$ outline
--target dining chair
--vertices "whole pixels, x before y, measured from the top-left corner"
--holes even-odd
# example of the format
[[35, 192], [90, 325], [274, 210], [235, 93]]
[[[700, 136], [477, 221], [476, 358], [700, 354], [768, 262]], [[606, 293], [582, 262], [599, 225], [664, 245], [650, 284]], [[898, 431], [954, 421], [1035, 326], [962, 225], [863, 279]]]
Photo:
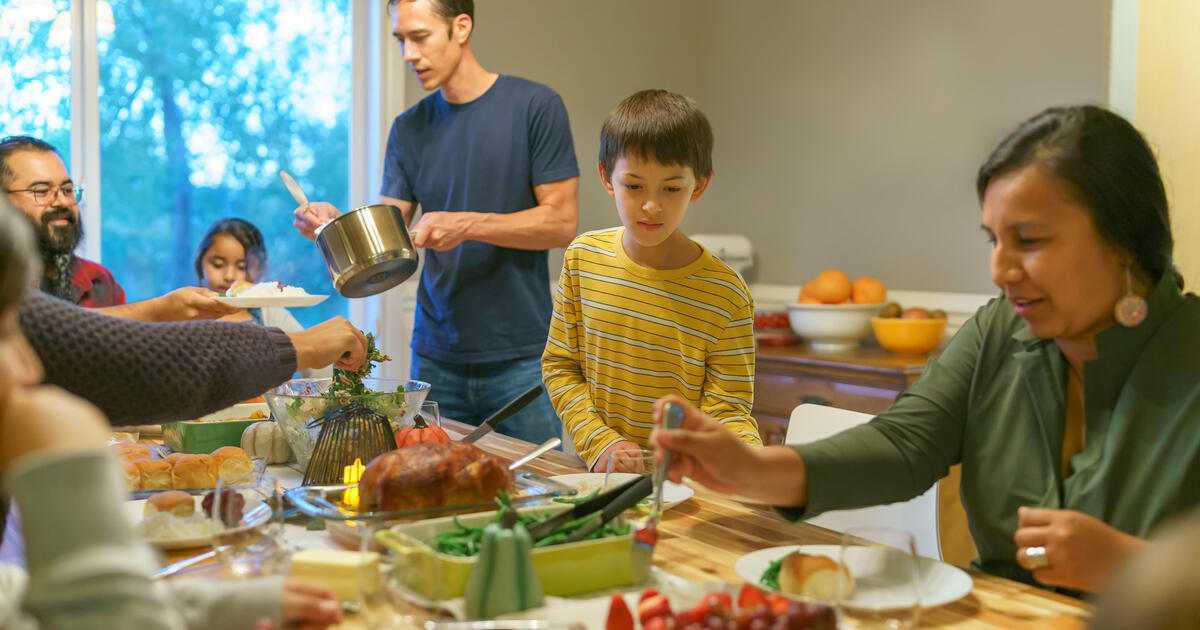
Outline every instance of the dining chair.
[[[942, 561], [938, 525], [938, 484], [934, 483], [925, 493], [906, 501], [857, 509], [829, 511], [805, 521], [840, 533], [851, 527], [882, 526], [907, 530], [913, 534], [917, 554]], [[793, 408], [785, 438], [786, 445], [809, 443], [835, 434], [868, 421], [874, 417], [870, 414], [817, 404], [805, 403]]]

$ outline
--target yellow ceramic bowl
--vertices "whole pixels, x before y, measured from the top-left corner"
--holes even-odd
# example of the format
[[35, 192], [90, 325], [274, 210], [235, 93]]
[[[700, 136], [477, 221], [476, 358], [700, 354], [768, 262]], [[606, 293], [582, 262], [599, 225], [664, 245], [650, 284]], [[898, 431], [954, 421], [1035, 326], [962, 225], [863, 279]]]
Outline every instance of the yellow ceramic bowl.
[[[634, 544], [632, 527], [627, 535], [539, 547], [532, 551], [532, 563], [546, 595], [566, 596], [622, 586], [641, 581], [646, 577], [650, 564], [652, 550]], [[477, 557], [458, 557], [437, 552], [428, 545], [437, 533], [455, 528], [454, 516], [400, 524], [376, 534], [377, 540], [391, 553], [395, 575], [401, 583], [430, 599], [449, 599], [462, 596]], [[481, 527], [495, 518], [496, 512], [482, 512], [457, 516], [458, 521], [468, 526]], [[557, 512], [564, 508], [555, 507], [548, 511]]]
[[896, 353], [917, 354], [928, 352], [941, 344], [947, 323], [947, 318], [933, 319], [910, 319], [873, 317], [870, 321], [879, 345]]

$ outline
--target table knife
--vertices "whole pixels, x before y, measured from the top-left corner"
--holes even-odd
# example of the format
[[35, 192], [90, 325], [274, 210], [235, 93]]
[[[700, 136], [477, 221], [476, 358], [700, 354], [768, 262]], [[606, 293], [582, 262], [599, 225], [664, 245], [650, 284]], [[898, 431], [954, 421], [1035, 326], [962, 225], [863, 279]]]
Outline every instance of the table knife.
[[539, 383], [534, 386], [517, 398], [506, 405], [484, 421], [475, 429], [461, 439], [462, 442], [471, 443], [476, 441], [484, 435], [493, 431], [499, 423], [518, 412], [539, 396], [543, 390], [543, 386]]

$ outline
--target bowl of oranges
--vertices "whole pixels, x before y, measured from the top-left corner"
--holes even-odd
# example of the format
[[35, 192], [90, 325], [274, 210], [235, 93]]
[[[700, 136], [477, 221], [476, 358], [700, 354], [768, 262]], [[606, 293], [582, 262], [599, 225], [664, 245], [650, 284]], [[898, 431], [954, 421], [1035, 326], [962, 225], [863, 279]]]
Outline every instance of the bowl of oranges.
[[814, 352], [837, 352], [853, 349], [872, 332], [871, 319], [878, 315], [885, 302], [887, 293], [885, 285], [876, 278], [862, 277], [852, 281], [845, 273], [837, 270], [825, 270], [803, 286], [796, 303], [787, 304], [790, 325], [796, 334], [808, 340]]
[[920, 354], [928, 352], [941, 345], [948, 320], [945, 312], [939, 309], [932, 310], [916, 307], [904, 309], [897, 302], [887, 304], [880, 312], [879, 316], [871, 318], [871, 324], [879, 345], [893, 352], [904, 354]]

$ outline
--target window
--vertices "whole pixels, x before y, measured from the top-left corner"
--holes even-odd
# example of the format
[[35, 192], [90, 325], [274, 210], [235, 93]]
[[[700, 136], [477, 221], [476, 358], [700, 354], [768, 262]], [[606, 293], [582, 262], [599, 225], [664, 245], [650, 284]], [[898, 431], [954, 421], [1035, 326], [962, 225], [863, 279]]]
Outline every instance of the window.
[[[84, 203], [100, 203], [99, 229], [101, 262], [112, 271], [132, 301], [158, 296], [179, 287], [199, 284], [193, 266], [197, 244], [213, 221], [230, 215], [246, 219], [261, 229], [267, 245], [269, 270], [265, 277], [333, 296], [318, 306], [291, 310], [306, 327], [348, 311], [347, 301], [336, 294], [317, 248], [292, 228], [294, 203], [277, 175], [282, 167], [297, 177], [310, 199], [330, 202], [345, 210], [350, 206], [351, 44], [351, 0], [119, 0], [80, 0], [98, 16], [96, 49], [82, 51], [96, 62], [98, 131], [86, 141], [99, 142], [99, 200], [90, 192]], [[13, 95], [0, 105], [5, 135], [20, 133], [38, 136], [57, 145], [71, 165], [71, 28], [69, 0], [0, 0], [4, 9], [0, 27], [7, 36], [0, 43], [0, 92]], [[83, 173], [71, 172], [76, 181], [87, 185]]]
[[0, 103], [0, 118], [3, 122], [3, 135], [30, 135], [54, 144], [63, 154], [64, 161], [69, 164], [71, 121], [71, 61], [69, 20], [56, 20], [69, 6], [69, 0], [46, 0], [39, 2], [24, 0], [0, 0], [0, 94], [6, 95]]

